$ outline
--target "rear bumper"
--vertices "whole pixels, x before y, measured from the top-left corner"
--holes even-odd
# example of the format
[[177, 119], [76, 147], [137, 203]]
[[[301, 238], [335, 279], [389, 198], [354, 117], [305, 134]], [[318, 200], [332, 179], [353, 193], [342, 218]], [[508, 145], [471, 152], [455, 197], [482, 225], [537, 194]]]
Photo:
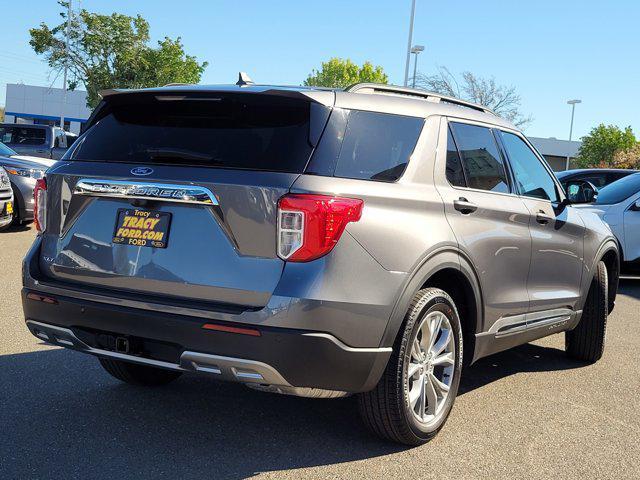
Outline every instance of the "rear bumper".
[[[391, 348], [351, 348], [328, 333], [258, 326], [259, 336], [204, 330], [201, 325], [208, 322], [200, 318], [105, 304], [61, 296], [54, 296], [56, 303], [48, 303], [26, 297], [29, 292], [39, 293], [31, 289], [24, 289], [22, 295], [24, 313], [28, 328], [36, 336], [50, 343], [96, 355], [114, 358], [176, 370], [206, 372], [220, 379], [280, 387], [305, 387], [336, 391], [359, 392], [370, 390], [377, 384], [391, 353]], [[137, 345], [135, 351], [124, 353], [111, 346], [110, 338], [126, 337], [132, 345]]]

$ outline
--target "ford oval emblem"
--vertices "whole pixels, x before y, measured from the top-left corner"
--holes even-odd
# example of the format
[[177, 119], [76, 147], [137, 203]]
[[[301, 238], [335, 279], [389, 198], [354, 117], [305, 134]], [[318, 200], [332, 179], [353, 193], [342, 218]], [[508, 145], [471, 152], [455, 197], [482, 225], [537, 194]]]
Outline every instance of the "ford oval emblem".
[[143, 176], [150, 175], [154, 171], [152, 168], [148, 167], [136, 167], [131, 170], [131, 174], [138, 176]]

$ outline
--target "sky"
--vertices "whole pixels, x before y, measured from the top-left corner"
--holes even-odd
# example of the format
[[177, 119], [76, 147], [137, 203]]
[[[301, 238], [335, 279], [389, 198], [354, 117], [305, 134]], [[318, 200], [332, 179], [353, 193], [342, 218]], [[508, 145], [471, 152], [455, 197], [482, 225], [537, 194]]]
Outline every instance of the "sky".
[[[498, 83], [515, 87], [522, 99], [522, 112], [534, 118], [525, 131], [529, 136], [568, 138], [571, 110], [565, 101], [576, 98], [583, 100], [576, 108], [573, 139], [580, 138], [600, 123], [629, 126], [640, 136], [640, 0], [539, 0], [533, 1], [465, 0], [451, 1], [417, 0], [413, 43], [427, 47], [419, 57], [418, 71], [430, 75], [440, 66], [458, 74], [466, 70], [483, 77], [494, 77]], [[179, 2], [163, 0], [73, 0], [74, 6], [101, 13], [140, 14], [149, 21], [153, 43], [164, 37], [181, 37], [188, 53], [210, 63], [200, 83], [236, 83], [238, 70], [246, 71], [258, 83], [300, 85], [312, 70], [333, 56], [349, 58], [358, 63], [369, 61], [384, 68], [393, 84], [403, 84], [411, 0], [317, 0], [312, 2], [288, 0], [183, 0]], [[28, 2], [1, 0], [10, 4], [11, 15], [3, 15], [3, 27], [0, 31], [0, 105], [4, 104], [6, 82], [60, 87], [62, 82], [30, 48], [28, 29], [43, 23], [58, 25], [60, 8], [54, 0], [35, 0]]]

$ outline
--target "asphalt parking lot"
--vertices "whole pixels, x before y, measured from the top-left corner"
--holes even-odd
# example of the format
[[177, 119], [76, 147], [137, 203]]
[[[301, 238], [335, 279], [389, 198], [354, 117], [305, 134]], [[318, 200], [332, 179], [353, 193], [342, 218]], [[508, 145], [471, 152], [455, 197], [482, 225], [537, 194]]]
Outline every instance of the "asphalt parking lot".
[[2, 479], [33, 478], [244, 478], [256, 476], [274, 478], [559, 478], [637, 479], [640, 475], [640, 322], [640, 281], [622, 281], [616, 309], [611, 315], [604, 360], [590, 367], [565, 358], [561, 334], [480, 361], [465, 372], [459, 397], [447, 425], [435, 440], [420, 448], [410, 449], [383, 443], [370, 436], [360, 424], [353, 399], [311, 400], [254, 392], [239, 385], [219, 383], [202, 376], [186, 375], [166, 388], [147, 389], [122, 385], [102, 371], [95, 358], [48, 346], [31, 336], [24, 326], [20, 302], [20, 263], [34, 236], [33, 228], [22, 228], [0, 234], [0, 473]]

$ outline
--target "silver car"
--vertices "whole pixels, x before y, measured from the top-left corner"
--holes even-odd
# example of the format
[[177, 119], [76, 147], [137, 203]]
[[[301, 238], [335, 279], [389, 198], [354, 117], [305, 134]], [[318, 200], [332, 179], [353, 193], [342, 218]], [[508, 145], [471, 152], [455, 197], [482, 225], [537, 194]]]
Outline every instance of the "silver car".
[[[623, 272], [636, 273], [640, 272], [640, 172], [627, 176], [606, 186], [599, 191], [593, 204], [582, 207], [597, 214], [609, 225], [620, 243], [620, 250]], [[569, 188], [573, 188], [570, 183]]]
[[594, 213], [578, 210], [568, 201], [551, 170], [521, 132], [486, 108], [423, 91], [376, 84], [359, 84], [343, 90], [252, 85], [242, 82], [227, 86], [171, 86], [154, 89], [105, 92], [83, 135], [35, 187], [37, 236], [24, 262], [23, 308], [28, 329], [41, 340], [97, 356], [107, 373], [127, 383], [150, 385], [166, 384], [186, 372], [196, 372], [272, 392], [328, 398], [357, 393], [361, 415], [372, 431], [386, 439], [412, 445], [428, 441], [442, 428], [453, 406], [465, 363], [554, 333], [565, 332], [568, 355], [585, 362], [596, 362], [603, 353], [607, 315], [615, 304], [619, 266], [618, 244], [609, 227]]
[[0, 165], [0, 231], [4, 230], [10, 226], [13, 219], [14, 201], [13, 194], [8, 175], [4, 169]]
[[33, 193], [37, 179], [44, 178], [44, 174], [47, 168], [55, 164], [55, 160], [25, 156], [21, 156], [11, 149], [0, 143], [0, 167], [4, 167], [5, 171], [9, 174], [9, 178], [14, 195], [13, 222], [16, 224], [23, 224], [33, 221], [34, 199]]

